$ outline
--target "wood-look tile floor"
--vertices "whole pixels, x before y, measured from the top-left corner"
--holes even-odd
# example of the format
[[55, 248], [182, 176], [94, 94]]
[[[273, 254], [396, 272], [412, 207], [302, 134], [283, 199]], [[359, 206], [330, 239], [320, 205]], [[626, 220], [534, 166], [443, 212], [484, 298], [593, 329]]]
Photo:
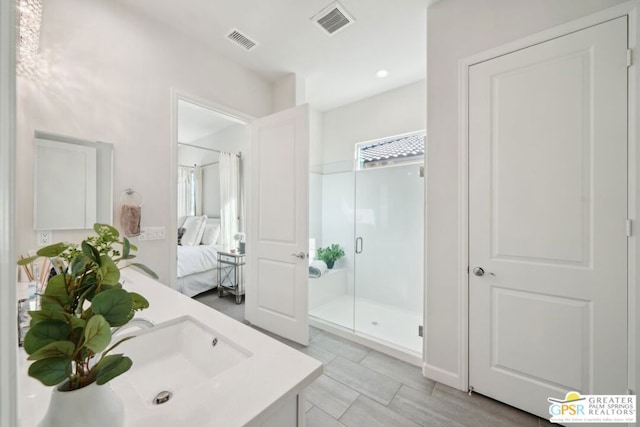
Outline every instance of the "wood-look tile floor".
[[[478, 394], [469, 395], [463, 392], [425, 378], [419, 368], [361, 345], [311, 327], [309, 345], [305, 347], [265, 331], [259, 330], [323, 362], [325, 372], [305, 390], [307, 427], [380, 427], [451, 426], [489, 427], [538, 427], [550, 425], [548, 421]], [[244, 305], [236, 306], [232, 297], [219, 299], [214, 292], [198, 295], [195, 299], [244, 323]]]

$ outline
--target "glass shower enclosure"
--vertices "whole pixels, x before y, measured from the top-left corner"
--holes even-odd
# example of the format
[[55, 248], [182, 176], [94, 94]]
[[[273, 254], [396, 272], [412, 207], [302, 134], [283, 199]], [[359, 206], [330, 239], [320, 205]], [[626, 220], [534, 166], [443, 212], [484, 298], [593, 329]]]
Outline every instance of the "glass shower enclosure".
[[412, 161], [365, 168], [347, 162], [325, 165], [312, 173], [311, 182], [312, 189], [311, 218], [312, 255], [314, 246], [325, 247], [336, 242], [345, 250], [345, 256], [338, 261], [332, 270], [327, 270], [320, 278], [309, 278], [309, 302], [311, 323], [321, 327], [335, 328], [415, 356], [422, 356], [422, 339], [418, 333], [423, 321], [424, 202], [423, 162]]

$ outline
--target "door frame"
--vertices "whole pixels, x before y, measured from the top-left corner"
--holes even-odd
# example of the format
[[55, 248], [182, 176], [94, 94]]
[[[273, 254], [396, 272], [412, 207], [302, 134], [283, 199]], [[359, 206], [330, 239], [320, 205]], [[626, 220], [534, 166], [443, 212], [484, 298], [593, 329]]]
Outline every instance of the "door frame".
[[[0, 239], [0, 283], [5, 284], [16, 283], [16, 256], [14, 243], [16, 210], [15, 195], [16, 117], [16, 1], [0, 0], [0, 95], [0, 147]], [[17, 424], [17, 356], [16, 345], [17, 341], [16, 286], [0, 286], [0, 397], [0, 426], [12, 426]]]
[[[202, 107], [208, 109], [239, 123], [240, 124], [249, 125], [255, 118], [255, 117], [222, 104], [208, 100], [173, 87], [172, 86], [170, 95], [171, 103], [171, 134], [169, 150], [170, 150], [170, 183], [177, 183], [178, 142], [178, 101], [182, 100]], [[173, 289], [177, 289], [177, 245], [171, 244], [169, 254], [171, 262], [169, 272], [170, 276], [168, 285]], [[170, 185], [169, 195], [170, 211], [170, 219], [172, 226], [177, 224], [177, 185]], [[245, 182], [245, 195], [250, 194]], [[246, 209], [250, 208], [248, 203]]]
[[635, 313], [640, 306], [640, 275], [636, 272], [640, 262], [640, 240], [637, 235], [640, 230], [639, 206], [640, 200], [640, 144], [637, 114], [639, 110], [637, 105], [640, 74], [638, 47], [640, 43], [640, 35], [637, 30], [637, 22], [638, 0], [633, 0], [544, 31], [474, 55], [460, 60], [458, 68], [459, 85], [458, 138], [458, 227], [459, 232], [458, 253], [458, 283], [460, 320], [458, 334], [460, 345], [458, 361], [459, 365], [459, 375], [455, 377], [442, 372], [436, 380], [452, 385], [457, 383], [459, 389], [467, 391], [469, 387], [469, 183], [469, 70], [471, 66], [569, 34], [623, 16], [628, 16], [628, 48], [633, 51], [633, 62], [628, 72], [628, 218], [633, 221], [634, 229], [628, 240], [628, 388], [635, 393], [640, 385], [640, 361], [637, 357], [640, 353], [640, 328], [635, 327], [640, 320], [640, 313]]

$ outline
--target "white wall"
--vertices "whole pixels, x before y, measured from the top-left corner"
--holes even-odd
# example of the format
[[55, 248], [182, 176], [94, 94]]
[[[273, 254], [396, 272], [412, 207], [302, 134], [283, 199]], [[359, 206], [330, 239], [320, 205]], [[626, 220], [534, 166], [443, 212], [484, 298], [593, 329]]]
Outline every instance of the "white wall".
[[[41, 40], [41, 55], [45, 63], [29, 77], [18, 80], [18, 119], [17, 250], [23, 252], [36, 246], [33, 224], [33, 135], [35, 130], [112, 143], [115, 149], [114, 200], [128, 186], [143, 194], [142, 226], [165, 226], [169, 231], [175, 227], [170, 222], [170, 183], [171, 153], [171, 89], [175, 88], [183, 92], [224, 105], [258, 118], [271, 112], [271, 85], [253, 73], [163, 26], [157, 25], [132, 14], [122, 3], [105, 0], [53, 0], [45, 2]], [[138, 242], [140, 260], [158, 272], [162, 282], [169, 283], [170, 248], [175, 239], [168, 238], [160, 241]], [[80, 240], [86, 232], [53, 232], [53, 240]], [[119, 226], [117, 201], [114, 205], [115, 223]]]
[[472, 55], [556, 26], [622, 2], [621, 0], [484, 0], [449, 0], [436, 3], [428, 8], [428, 61], [428, 97], [427, 204], [426, 305], [425, 373], [454, 387], [462, 387], [466, 379], [462, 377], [461, 298], [458, 289], [458, 253], [459, 249], [458, 216], [458, 65], [460, 60]]
[[[243, 153], [247, 154], [249, 149], [248, 127], [240, 124], [234, 124], [218, 132], [205, 136], [191, 143], [194, 145], [203, 146], [213, 149], [225, 152], [238, 153]], [[219, 164], [215, 164], [203, 168], [203, 174], [204, 190], [206, 195], [203, 208], [203, 213], [210, 217], [220, 217], [220, 193]], [[248, 171], [242, 168], [242, 176], [245, 183], [248, 178]], [[241, 158], [242, 165], [247, 164], [246, 156]], [[219, 155], [214, 153], [217, 162]], [[211, 163], [209, 161], [202, 163]]]
[[216, 152], [208, 150], [195, 147], [182, 145], [178, 145], [178, 163], [185, 166], [202, 165], [207, 163], [216, 162], [218, 161], [219, 154]]
[[190, 143], [191, 145], [205, 146], [217, 150], [234, 153], [243, 153], [248, 152], [249, 146], [248, 130], [246, 125], [239, 124], [234, 124], [225, 128], [220, 131], [203, 137]]
[[305, 79], [295, 74], [288, 74], [272, 84], [273, 99], [272, 104], [272, 110], [274, 113], [288, 109], [306, 103], [306, 83]]
[[382, 138], [425, 129], [426, 125], [426, 80], [418, 82], [331, 110], [324, 112], [323, 117], [323, 165], [345, 161], [353, 161], [356, 143]]

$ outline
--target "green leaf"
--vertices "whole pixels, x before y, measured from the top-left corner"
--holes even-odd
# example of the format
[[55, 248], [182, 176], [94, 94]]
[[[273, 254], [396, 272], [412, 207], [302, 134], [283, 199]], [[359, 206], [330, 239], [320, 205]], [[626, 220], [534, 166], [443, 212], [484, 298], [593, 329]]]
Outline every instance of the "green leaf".
[[105, 357], [95, 366], [94, 375], [96, 378], [96, 382], [98, 385], [102, 385], [130, 369], [132, 365], [131, 359], [121, 354], [117, 354], [115, 355], [110, 355]]
[[61, 357], [65, 357], [71, 359], [73, 355], [75, 348], [75, 344], [70, 341], [56, 341], [46, 345], [30, 355], [27, 360], [40, 360], [50, 358]]
[[42, 300], [42, 309], [45, 311], [60, 311], [65, 309], [63, 308], [71, 303], [71, 297], [68, 293], [64, 275], [60, 274], [55, 276], [48, 281]]
[[123, 258], [125, 258], [125, 259], [129, 256], [131, 247], [129, 240], [125, 237], [124, 239], [123, 237]]
[[56, 311], [62, 313], [66, 313], [66, 309], [62, 302], [58, 298], [44, 295], [41, 298], [41, 309], [44, 311], [52, 311], [50, 312]]
[[97, 314], [89, 319], [84, 330], [84, 336], [85, 340], [84, 345], [95, 353], [99, 353], [105, 349], [111, 340], [111, 333], [109, 324], [102, 315]]
[[102, 283], [105, 284], [114, 285], [119, 283], [120, 271], [116, 265], [110, 257], [106, 255], [101, 255], [100, 260], [101, 270], [103, 278]]
[[98, 235], [103, 236], [108, 236], [113, 238], [113, 240], [117, 240], [119, 237], [119, 231], [115, 228], [107, 224], [97, 223], [95, 223], [93, 227], [94, 230]]
[[129, 292], [129, 294], [132, 298], [133, 302], [133, 311], [137, 311], [145, 309], [149, 307], [149, 303], [144, 297], [137, 293], [133, 292]]
[[70, 246], [65, 243], [59, 242], [42, 248], [37, 251], [37, 255], [50, 258], [59, 256], [61, 254]]
[[74, 330], [79, 329], [83, 329], [86, 327], [87, 321], [84, 320], [80, 318], [74, 316], [70, 316], [70, 320], [71, 328]]
[[66, 357], [53, 357], [55, 358], [50, 358], [39, 360], [31, 364], [28, 371], [29, 376], [37, 379], [42, 382], [45, 386], [54, 386], [65, 380], [68, 376], [71, 370], [71, 360]]
[[81, 244], [82, 252], [91, 260], [95, 262], [100, 266], [101, 264], [99, 251], [93, 246], [86, 241], [83, 241]]
[[19, 260], [17, 263], [19, 266], [23, 266], [31, 263], [40, 257], [38, 255], [34, 255], [36, 256], [33, 256]]
[[130, 313], [132, 313], [134, 304], [132, 296], [126, 291], [122, 289], [111, 289], [99, 293], [95, 295], [92, 301], [92, 309], [95, 314], [99, 314], [103, 316], [111, 326], [119, 326], [125, 324], [130, 318]]
[[30, 326], [32, 327], [36, 324], [42, 321], [51, 320], [64, 322], [68, 322], [70, 316], [66, 313], [59, 311], [51, 311], [39, 310], [37, 311], [30, 311], [28, 312], [31, 318]]
[[159, 278], [157, 274], [152, 270], [146, 266], [142, 264], [138, 263], [131, 263], [130, 265], [140, 269], [152, 278], [157, 279]]
[[44, 320], [34, 325], [30, 328], [25, 336], [24, 345], [25, 351], [29, 354], [33, 353], [45, 346], [56, 341], [64, 341], [69, 339], [70, 331], [68, 323], [60, 321], [50, 320]]
[[83, 254], [76, 257], [71, 261], [70, 266], [70, 271], [73, 276], [77, 275], [85, 269], [90, 261], [88, 257]]

